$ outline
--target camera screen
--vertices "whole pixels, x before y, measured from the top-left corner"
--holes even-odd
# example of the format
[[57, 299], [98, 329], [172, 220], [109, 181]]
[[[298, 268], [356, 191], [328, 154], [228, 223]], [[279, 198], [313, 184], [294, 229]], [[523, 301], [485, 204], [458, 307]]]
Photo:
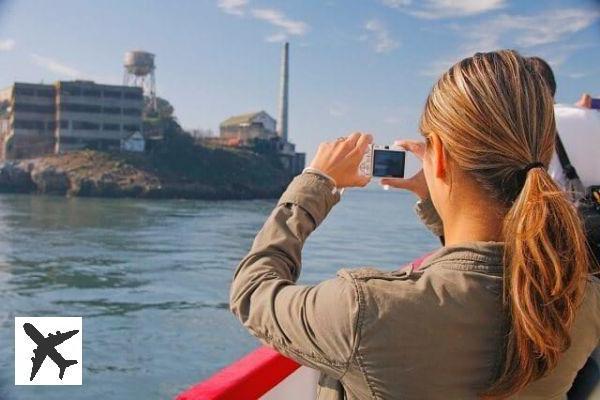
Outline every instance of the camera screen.
[[395, 151], [374, 149], [373, 158], [373, 176], [378, 177], [388, 177], [403, 178], [404, 176], [405, 152], [401, 151]]

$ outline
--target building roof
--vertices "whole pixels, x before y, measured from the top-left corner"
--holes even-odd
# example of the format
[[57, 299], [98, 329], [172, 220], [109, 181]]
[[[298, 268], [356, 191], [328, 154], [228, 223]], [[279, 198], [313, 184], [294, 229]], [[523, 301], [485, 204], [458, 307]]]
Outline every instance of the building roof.
[[134, 139], [139, 140], [145, 140], [144, 136], [138, 131], [136, 131], [126, 136], [124, 140], [127, 141]]
[[58, 86], [92, 86], [100, 88], [110, 88], [123, 89], [133, 91], [142, 91], [143, 89], [138, 86], [133, 86], [114, 84], [107, 84], [97, 83], [93, 81], [85, 80], [71, 80], [69, 81], [59, 80], [52, 83], [41, 83], [19, 82], [17, 81], [10, 85], [6, 87], [0, 89], [0, 91], [11, 89], [16, 86], [38, 88], [44, 87], [45, 88], [55, 88]]
[[236, 126], [244, 124], [248, 124], [258, 115], [263, 113], [269, 115], [263, 110], [254, 112], [233, 116], [227, 119], [220, 124], [221, 127]]
[[97, 83], [93, 81], [87, 80], [71, 80], [67, 81], [61, 80], [56, 82], [52, 85], [57, 86], [78, 86], [83, 87], [88, 86], [97, 88], [120, 89], [132, 91], [144, 91], [141, 87], [137, 86], [133, 86], [114, 84], [109, 84]]

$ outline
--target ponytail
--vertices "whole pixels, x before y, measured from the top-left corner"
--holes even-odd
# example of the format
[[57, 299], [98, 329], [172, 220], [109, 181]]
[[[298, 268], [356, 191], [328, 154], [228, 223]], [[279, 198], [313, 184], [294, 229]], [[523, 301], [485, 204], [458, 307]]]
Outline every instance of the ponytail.
[[505, 358], [499, 379], [483, 394], [484, 398], [493, 399], [505, 398], [518, 392], [531, 382], [540, 378], [555, 367], [561, 354], [570, 347], [570, 330], [578, 307], [584, 295], [586, 278], [591, 262], [581, 221], [575, 208], [569, 201], [566, 194], [558, 188], [548, 173], [543, 168], [534, 168], [526, 172], [524, 186], [504, 219], [503, 234], [505, 241], [504, 262], [505, 266], [503, 299], [510, 328], [507, 339]]

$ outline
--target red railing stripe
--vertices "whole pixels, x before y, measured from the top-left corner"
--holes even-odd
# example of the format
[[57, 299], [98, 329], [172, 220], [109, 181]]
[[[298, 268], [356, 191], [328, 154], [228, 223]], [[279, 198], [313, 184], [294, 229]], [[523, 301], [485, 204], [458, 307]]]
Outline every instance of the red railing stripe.
[[299, 364], [289, 359], [267, 347], [262, 347], [219, 371], [209, 378], [179, 394], [176, 400], [223, 400], [256, 399], [263, 395], [299, 368]]

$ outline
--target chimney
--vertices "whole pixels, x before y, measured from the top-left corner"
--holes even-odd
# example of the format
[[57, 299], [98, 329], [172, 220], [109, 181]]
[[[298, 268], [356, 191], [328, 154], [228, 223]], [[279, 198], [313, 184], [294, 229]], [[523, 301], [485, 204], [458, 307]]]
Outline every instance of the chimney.
[[288, 92], [289, 70], [289, 43], [286, 42], [283, 49], [281, 63], [280, 89], [279, 98], [279, 111], [277, 131], [278, 136], [282, 138], [285, 143], [288, 139]]

